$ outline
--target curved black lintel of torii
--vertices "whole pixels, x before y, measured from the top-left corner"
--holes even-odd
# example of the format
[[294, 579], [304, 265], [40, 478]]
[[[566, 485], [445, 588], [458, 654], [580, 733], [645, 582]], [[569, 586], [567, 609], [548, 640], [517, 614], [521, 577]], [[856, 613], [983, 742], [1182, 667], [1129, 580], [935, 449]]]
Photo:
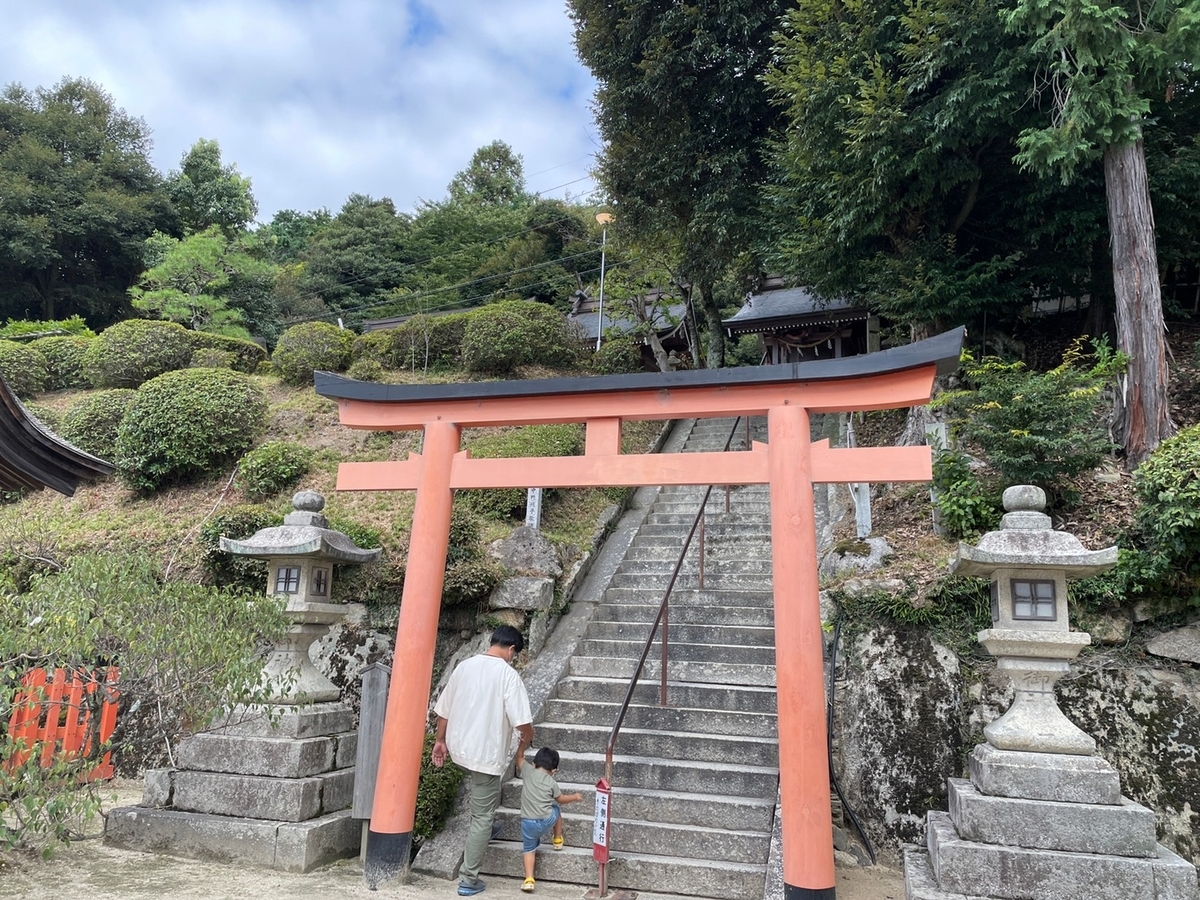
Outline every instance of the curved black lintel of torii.
[[387, 403], [424, 402], [510, 398], [716, 387], [811, 381], [847, 380], [935, 365], [937, 376], [957, 371], [966, 328], [960, 326], [931, 338], [878, 352], [828, 360], [813, 360], [775, 365], [619, 375], [586, 376], [524, 381], [517, 380], [419, 385], [365, 382], [322, 371], [314, 374], [316, 393], [327, 398]]

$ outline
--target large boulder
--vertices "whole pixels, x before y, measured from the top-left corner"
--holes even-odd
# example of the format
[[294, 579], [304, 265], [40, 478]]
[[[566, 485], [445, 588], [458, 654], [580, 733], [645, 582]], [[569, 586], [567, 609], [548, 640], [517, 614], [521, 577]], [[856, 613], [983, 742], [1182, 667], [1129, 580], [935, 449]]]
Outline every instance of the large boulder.
[[505, 539], [494, 542], [489, 549], [490, 555], [497, 560], [508, 570], [519, 574], [551, 576], [556, 578], [562, 574], [562, 568], [557, 549], [539, 530], [528, 526], [519, 526]]

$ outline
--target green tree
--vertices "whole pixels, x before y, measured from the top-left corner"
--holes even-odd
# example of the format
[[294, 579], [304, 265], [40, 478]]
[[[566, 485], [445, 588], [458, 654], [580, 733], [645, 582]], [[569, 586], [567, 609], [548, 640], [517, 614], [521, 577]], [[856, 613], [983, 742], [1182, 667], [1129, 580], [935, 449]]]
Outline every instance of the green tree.
[[127, 114], [98, 84], [82, 79], [65, 79], [53, 88], [30, 91], [15, 82], [0, 92], [0, 316], [25, 317], [27, 309], [47, 321], [79, 313], [100, 327], [127, 314], [126, 291], [142, 268], [142, 242], [156, 229], [169, 229], [170, 208], [161, 178], [149, 161], [150, 133], [144, 121]]
[[522, 157], [514, 152], [511, 146], [499, 139], [476, 150], [466, 168], [455, 175], [447, 187], [451, 199], [484, 205], [503, 206], [525, 202], [530, 198], [525, 189]]
[[187, 233], [198, 233], [217, 225], [229, 239], [247, 227], [257, 213], [257, 204], [252, 194], [250, 179], [240, 174], [234, 164], [223, 165], [219, 144], [216, 140], [200, 139], [182, 156], [180, 169], [169, 174], [167, 181], [168, 193]]
[[1034, 68], [1021, 40], [1006, 32], [992, 0], [890, 0], [847, 7], [832, 0], [802, 0], [784, 21], [769, 84], [790, 125], [775, 152], [776, 180], [772, 195], [774, 267], [826, 296], [855, 295], [897, 320], [935, 329], [949, 323], [988, 324], [993, 330], [1013, 321], [1029, 297], [1094, 296], [1093, 277], [1107, 265], [1099, 172], [1084, 173], [1073, 190], [1021, 171], [1012, 160], [1016, 132], [1036, 114], [1021, 106]]
[[1030, 47], [1041, 63], [1034, 98], [1047, 98], [1051, 121], [1021, 131], [1018, 162], [1035, 172], [1057, 175], [1069, 183], [1079, 166], [1102, 157], [1108, 209], [1118, 341], [1129, 362], [1122, 390], [1118, 392], [1120, 439], [1130, 465], [1140, 462], [1173, 432], [1168, 399], [1165, 333], [1153, 217], [1142, 126], [1152, 107], [1152, 97], [1172, 95], [1176, 90], [1187, 90], [1194, 67], [1200, 60], [1200, 0], [1168, 0], [1148, 6], [1128, 0], [1020, 0], [1004, 17], [1010, 28], [1029, 37]]
[[759, 224], [759, 189], [766, 174], [767, 140], [779, 119], [761, 79], [772, 59], [772, 36], [787, 5], [783, 0], [731, 0], [721, 3], [656, 0], [568, 0], [578, 52], [597, 80], [596, 115], [604, 146], [596, 177], [612, 202], [618, 230], [650, 246], [664, 247], [678, 256], [681, 276], [691, 284], [708, 323], [707, 365], [720, 366], [723, 356], [722, 312], [714, 287], [732, 264], [755, 245]]
[[[235, 337], [249, 338], [246, 315], [230, 301], [229, 292], [232, 287], [258, 284], [268, 299], [272, 273], [270, 265], [246, 253], [237, 243], [228, 241], [219, 226], [214, 225], [181, 241], [158, 233], [149, 240], [148, 257], [158, 260], [129, 291], [134, 308], [198, 331], [209, 331]], [[241, 297], [241, 303], [245, 307], [247, 298]]]

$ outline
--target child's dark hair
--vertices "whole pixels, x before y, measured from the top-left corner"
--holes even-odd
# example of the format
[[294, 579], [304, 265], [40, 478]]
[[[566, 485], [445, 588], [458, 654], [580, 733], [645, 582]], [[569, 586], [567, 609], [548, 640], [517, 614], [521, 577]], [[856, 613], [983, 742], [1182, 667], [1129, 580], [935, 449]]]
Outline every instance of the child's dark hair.
[[560, 760], [559, 752], [549, 747], [543, 747], [536, 754], [534, 760], [534, 766], [547, 771], [557, 770]]

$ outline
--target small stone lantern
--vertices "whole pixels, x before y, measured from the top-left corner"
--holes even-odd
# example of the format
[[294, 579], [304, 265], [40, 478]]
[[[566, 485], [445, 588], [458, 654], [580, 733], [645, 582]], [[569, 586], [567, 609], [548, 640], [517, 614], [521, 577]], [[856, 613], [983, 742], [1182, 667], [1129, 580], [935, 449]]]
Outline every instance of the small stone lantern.
[[978, 634], [979, 642], [998, 660], [997, 669], [1012, 679], [1016, 693], [1009, 711], [983, 729], [989, 744], [1001, 750], [1090, 755], [1096, 751], [1095, 740], [1070, 722], [1058, 707], [1053, 687], [1069, 670], [1069, 662], [1091, 641], [1088, 633], [1072, 632], [1068, 625], [1067, 580], [1089, 577], [1111, 568], [1117, 562], [1117, 547], [1090, 552], [1070, 533], [1052, 530], [1050, 517], [1043, 512], [1046, 499], [1043, 489], [1025, 484], [1008, 488], [1003, 495], [1005, 513], [999, 530], [985, 534], [974, 547], [961, 542], [951, 572], [991, 578], [992, 627]]
[[278, 705], [335, 701], [341, 697], [338, 688], [312, 664], [308, 653], [311, 644], [328, 632], [330, 626], [341, 619], [345, 611], [344, 604], [331, 601], [334, 564], [363, 564], [377, 560], [381, 549], [361, 550], [343, 533], [330, 529], [323, 514], [324, 498], [316, 492], [302, 490], [293, 497], [294, 511], [286, 515], [282, 526], [263, 528], [244, 541], [220, 538], [220, 549], [231, 554], [262, 559], [268, 562], [267, 595], [286, 597], [285, 615], [293, 622], [287, 633], [272, 651], [264, 667], [264, 678], [272, 688], [271, 702]]

